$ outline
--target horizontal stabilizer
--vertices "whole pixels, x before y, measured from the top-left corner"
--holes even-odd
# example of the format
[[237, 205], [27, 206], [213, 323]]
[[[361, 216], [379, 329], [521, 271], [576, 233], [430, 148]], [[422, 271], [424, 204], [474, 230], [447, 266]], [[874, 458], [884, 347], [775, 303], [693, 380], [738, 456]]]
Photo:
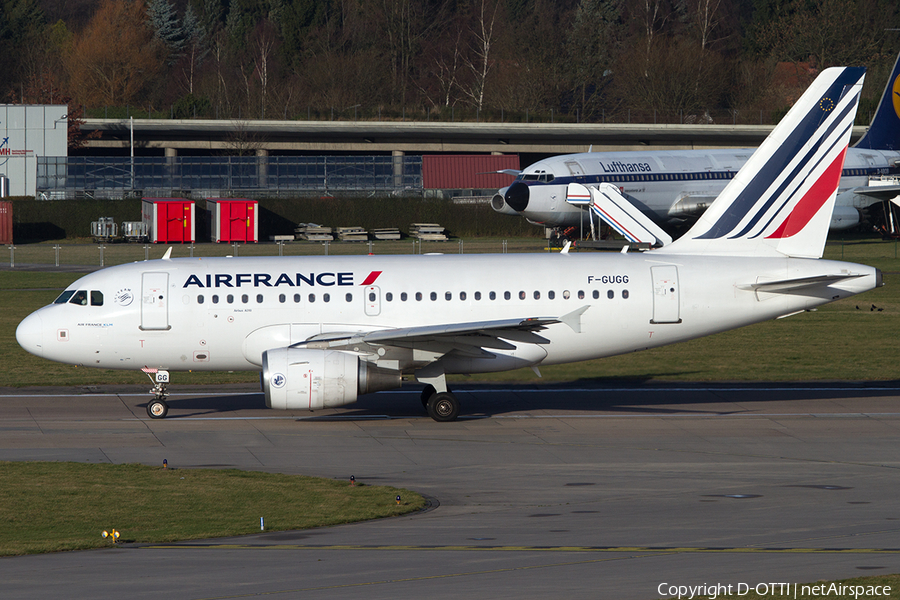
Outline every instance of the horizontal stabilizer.
[[672, 238], [636, 207], [612, 184], [602, 183], [596, 187], [572, 183], [567, 186], [567, 202], [573, 205], [580, 206], [589, 205], [592, 211], [611, 227], [631, 242], [664, 246], [672, 242]]
[[826, 275], [811, 277], [772, 281], [759, 282], [737, 286], [741, 289], [769, 293], [792, 293], [815, 287], [825, 287], [842, 281], [864, 277], [864, 274], [850, 273]]

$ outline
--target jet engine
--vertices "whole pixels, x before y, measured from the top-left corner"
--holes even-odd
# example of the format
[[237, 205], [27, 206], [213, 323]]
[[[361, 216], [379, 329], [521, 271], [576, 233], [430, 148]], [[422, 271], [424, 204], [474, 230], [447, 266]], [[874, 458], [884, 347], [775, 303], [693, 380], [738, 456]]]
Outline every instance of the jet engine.
[[518, 216], [518, 212], [507, 204], [505, 200], [505, 195], [509, 187], [505, 187], [500, 189], [497, 194], [494, 195], [491, 200], [491, 207], [497, 212], [512, 216]]
[[380, 368], [359, 358], [356, 354], [340, 351], [285, 347], [268, 350], [262, 354], [262, 381], [267, 406], [276, 409], [303, 409], [314, 410], [345, 405], [356, 401], [358, 395], [397, 388], [401, 386], [401, 375], [399, 371]]
[[830, 227], [831, 231], [847, 229], [859, 225], [861, 221], [859, 210], [851, 206], [835, 206], [833, 212]]

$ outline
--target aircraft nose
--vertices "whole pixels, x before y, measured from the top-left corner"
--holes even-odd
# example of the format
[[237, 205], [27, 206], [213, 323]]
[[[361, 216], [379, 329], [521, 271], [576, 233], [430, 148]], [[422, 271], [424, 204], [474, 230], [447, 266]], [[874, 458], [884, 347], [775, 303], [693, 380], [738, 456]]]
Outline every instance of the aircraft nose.
[[37, 313], [33, 313], [20, 322], [16, 330], [16, 340], [22, 348], [30, 353], [40, 357], [43, 357], [43, 325], [41, 316]]
[[521, 182], [514, 182], [507, 190], [505, 196], [506, 203], [515, 210], [520, 212], [526, 209], [528, 205], [530, 192], [528, 186]]

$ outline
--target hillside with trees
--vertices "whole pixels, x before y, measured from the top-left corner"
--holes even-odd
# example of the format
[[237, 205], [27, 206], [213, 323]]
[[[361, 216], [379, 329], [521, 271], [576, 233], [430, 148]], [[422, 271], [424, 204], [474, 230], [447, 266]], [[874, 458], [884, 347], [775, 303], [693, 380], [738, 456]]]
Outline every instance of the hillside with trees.
[[900, 48], [900, 4], [892, 0], [133, 0], [0, 0], [0, 92], [7, 103], [69, 102], [92, 116], [148, 116], [170, 118], [362, 119], [551, 121], [770, 122], [777, 119], [821, 68], [836, 65], [866, 65], [869, 69], [860, 119], [867, 121]]

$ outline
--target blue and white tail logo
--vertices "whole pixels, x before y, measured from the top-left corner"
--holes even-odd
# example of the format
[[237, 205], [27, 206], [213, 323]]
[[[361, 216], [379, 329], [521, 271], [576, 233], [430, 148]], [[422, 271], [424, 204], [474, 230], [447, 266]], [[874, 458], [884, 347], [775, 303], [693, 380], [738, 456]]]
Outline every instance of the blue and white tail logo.
[[751, 256], [778, 255], [816, 258], [821, 257], [864, 77], [864, 68], [830, 68], [822, 72], [698, 221], [683, 237], [661, 251], [666, 252], [724, 254]]
[[874, 116], [865, 135], [855, 144], [854, 148], [881, 150], [900, 150], [900, 56], [898, 56]]

